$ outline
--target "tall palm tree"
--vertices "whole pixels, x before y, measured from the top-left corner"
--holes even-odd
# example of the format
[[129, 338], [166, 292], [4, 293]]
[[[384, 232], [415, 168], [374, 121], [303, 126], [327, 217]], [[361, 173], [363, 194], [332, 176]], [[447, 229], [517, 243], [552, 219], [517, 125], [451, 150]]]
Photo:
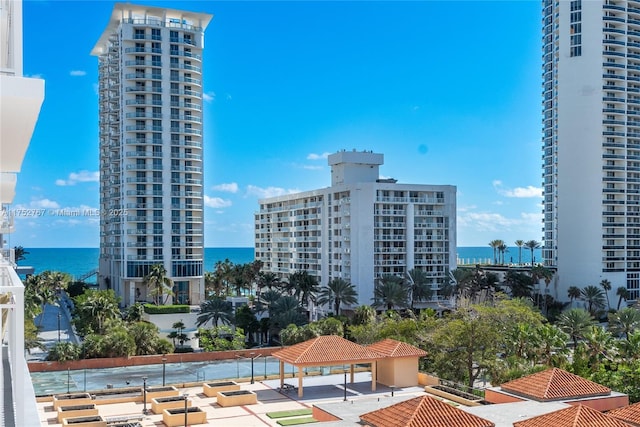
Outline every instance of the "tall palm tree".
[[540, 248], [541, 244], [541, 243], [535, 240], [530, 240], [526, 242], [525, 242], [524, 246], [530, 250], [531, 256], [531, 264], [532, 268], [534, 264], [534, 258], [535, 260], [534, 253], [535, 249], [536, 249]]
[[376, 313], [374, 309], [370, 306], [366, 305], [361, 305], [356, 308], [354, 312], [354, 316], [351, 324], [358, 325], [369, 325], [373, 323], [376, 318]]
[[212, 326], [216, 328], [221, 321], [224, 324], [230, 324], [232, 321], [233, 313], [231, 301], [227, 301], [219, 297], [215, 297], [202, 302], [200, 308], [200, 313], [197, 317], [196, 325], [199, 327], [206, 324], [207, 322], [212, 321]]
[[568, 289], [567, 294], [572, 306], [573, 306], [574, 299], [575, 300], [581, 297], [581, 291], [579, 287], [575, 286], [570, 286]]
[[119, 308], [114, 298], [108, 298], [105, 294], [98, 292], [89, 295], [84, 303], [80, 308], [84, 312], [89, 315], [89, 317], [95, 320], [96, 330], [94, 331], [98, 334], [104, 334], [105, 330], [105, 325], [108, 320], [112, 320], [120, 317], [121, 315]]
[[298, 299], [295, 297], [286, 295], [281, 297], [273, 303], [272, 316], [270, 314], [270, 325], [277, 329], [282, 329], [286, 327], [290, 324], [294, 324], [298, 326], [302, 325], [306, 323], [306, 316], [301, 311], [301, 306]]
[[404, 285], [404, 281], [401, 277], [392, 275], [385, 275], [376, 280], [376, 284], [374, 288], [373, 306], [377, 308], [380, 307], [386, 307], [387, 310], [391, 310], [395, 307], [404, 308], [408, 305], [408, 288]]
[[320, 290], [317, 301], [318, 305], [333, 304], [335, 310], [334, 313], [339, 316], [340, 313], [340, 308], [342, 303], [352, 305], [357, 303], [357, 293], [354, 286], [350, 283], [340, 278], [331, 279], [328, 284]]
[[280, 288], [282, 283], [279, 277], [275, 273], [269, 272], [260, 272], [257, 277], [256, 283], [258, 292], [258, 294], [262, 293], [263, 289], [271, 290]]
[[29, 254], [29, 252], [25, 250], [22, 246], [15, 246], [14, 249], [14, 254], [15, 262], [21, 261], [26, 259], [25, 255]]
[[626, 302], [629, 296], [629, 293], [626, 287], [622, 286], [617, 288], [616, 293], [616, 294], [619, 298], [617, 306], [617, 310], [620, 310], [620, 306], [622, 302], [623, 298]]
[[204, 278], [206, 297], [214, 296], [221, 297], [224, 293], [224, 284], [220, 276], [213, 272], [205, 272]]
[[627, 307], [615, 313], [609, 315], [609, 329], [618, 334], [624, 334], [626, 340], [629, 340], [629, 335], [636, 330], [640, 329], [640, 310], [631, 307]]
[[489, 242], [489, 246], [493, 249], [493, 254], [494, 264], [498, 264], [497, 254], [498, 248], [502, 241], [500, 240], [493, 240]]
[[555, 325], [546, 323], [539, 326], [537, 333], [539, 341], [539, 345], [537, 351], [538, 356], [541, 358], [540, 362], [548, 366], [552, 366], [552, 362], [555, 358], [556, 362], [560, 358], [565, 359], [566, 355], [567, 334]]
[[583, 309], [571, 309], [561, 314], [558, 318], [557, 324], [558, 328], [569, 335], [573, 342], [574, 349], [576, 348], [578, 339], [583, 338], [594, 322], [590, 314]]
[[288, 291], [295, 297], [296, 297], [302, 306], [307, 306], [309, 301], [316, 302], [316, 296], [320, 289], [316, 277], [311, 275], [306, 271], [297, 271], [290, 275], [288, 281]]
[[508, 250], [508, 247], [504, 241], [500, 240], [500, 243], [497, 248], [501, 258], [500, 263], [504, 265], [505, 263], [505, 254]]
[[430, 300], [433, 295], [433, 291], [428, 276], [424, 270], [414, 268], [407, 272], [407, 280], [409, 283], [409, 291], [411, 299], [410, 304], [411, 309], [413, 310], [415, 302], [425, 301]]
[[603, 291], [597, 287], [590, 284], [581, 290], [581, 297], [587, 304], [587, 308], [589, 312], [592, 316], [595, 316], [596, 311], [603, 308], [605, 304], [605, 300]]
[[600, 282], [600, 286], [603, 288], [607, 303], [607, 309], [610, 310], [611, 308], [609, 300], [609, 292], [612, 288], [612, 285], [610, 281], [606, 279], [604, 279]]
[[[172, 280], [167, 276], [167, 272], [165, 268], [162, 264], [156, 264], [151, 267], [149, 272], [143, 279], [144, 282], [149, 290], [147, 295], [152, 296], [156, 305], [165, 304], [169, 296], [173, 295], [172, 284]], [[167, 297], [163, 300], [164, 294]]]
[[215, 270], [214, 272], [224, 286], [225, 290], [225, 295], [229, 295], [230, 291], [229, 287], [231, 274], [232, 274], [233, 263], [227, 258], [223, 261], [217, 261], [214, 266]]
[[517, 247], [518, 247], [518, 264], [521, 265], [522, 263], [522, 249], [525, 243], [524, 240], [517, 240], [514, 242]]

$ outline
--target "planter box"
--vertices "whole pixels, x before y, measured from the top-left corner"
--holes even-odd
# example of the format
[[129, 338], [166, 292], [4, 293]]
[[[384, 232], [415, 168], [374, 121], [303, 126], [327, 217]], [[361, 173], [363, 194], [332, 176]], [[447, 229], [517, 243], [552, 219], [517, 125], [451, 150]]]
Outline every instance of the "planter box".
[[[184, 408], [185, 403], [184, 400], [185, 400], [183, 396], [170, 396], [168, 397], [163, 397], [155, 398], [151, 400], [152, 407], [152, 412], [156, 414], [160, 414], [166, 409], [175, 409]], [[187, 407], [191, 407], [192, 403], [191, 400], [187, 400]]]
[[[185, 415], [184, 408], [179, 409], [167, 409], [163, 410], [163, 423], [168, 427], [172, 427], [183, 426], [184, 424]], [[187, 425], [203, 424], [207, 424], [206, 413], [197, 407], [189, 407], [187, 414]]]
[[147, 387], [146, 396], [146, 403], [150, 403], [152, 399], [157, 398], [164, 397], [179, 396], [179, 392], [178, 389], [172, 386], [158, 386], [154, 387]]
[[87, 404], [85, 405], [61, 406], [57, 408], [57, 419], [59, 423], [62, 423], [64, 419], [68, 418], [79, 417], [95, 416], [99, 414], [98, 410], [94, 404]]
[[70, 394], [62, 394], [53, 396], [53, 406], [55, 411], [62, 406], [66, 406], [85, 405], [93, 403], [91, 397], [88, 393], [72, 393]]
[[216, 397], [218, 392], [227, 391], [233, 391], [240, 390], [240, 385], [233, 381], [227, 381], [223, 382], [219, 382], [203, 383], [203, 393], [208, 397]]
[[92, 393], [92, 402], [99, 405], [104, 404], [126, 403], [131, 402], [142, 402], [142, 387], [128, 387], [130, 388], [108, 389], [99, 391]]
[[457, 390], [451, 388], [446, 386], [437, 385], [435, 386], [425, 386], [425, 392], [441, 397], [466, 406], [482, 406], [483, 398], [479, 396], [475, 396], [468, 393]]
[[246, 405], [255, 404], [257, 403], [257, 396], [254, 392], [247, 390], [240, 390], [236, 391], [225, 391], [217, 393], [217, 402], [220, 406], [225, 407]]
[[62, 425], [64, 426], [83, 427], [107, 427], [107, 423], [102, 417], [98, 416], [88, 416], [84, 417], [64, 418]]

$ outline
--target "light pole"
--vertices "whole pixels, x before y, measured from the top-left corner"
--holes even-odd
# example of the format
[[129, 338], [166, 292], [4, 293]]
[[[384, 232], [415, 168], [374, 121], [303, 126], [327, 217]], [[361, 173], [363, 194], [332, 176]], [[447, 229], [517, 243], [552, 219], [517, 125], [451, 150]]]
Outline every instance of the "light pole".
[[251, 362], [251, 377], [250, 384], [254, 384], [254, 359], [258, 356], [254, 356], [255, 353], [251, 352], [250, 354]]
[[163, 364], [162, 379], [162, 385], [165, 386], [166, 367], [167, 358], [165, 357], [164, 356], [161, 360]]
[[70, 368], [68, 368], [67, 383], [67, 394], [71, 393], [70, 392]]
[[61, 315], [59, 311], [58, 310], [57, 319], [57, 325], [58, 339], [58, 343], [60, 343], [61, 339]]
[[147, 415], [147, 409], [146, 405], [147, 401], [146, 392], [146, 385], [147, 377], [142, 377], [143, 383], [143, 414], [146, 415]]
[[184, 427], [187, 427], [188, 421], [188, 393], [184, 393]]
[[347, 399], [347, 371], [345, 367], [344, 372], [344, 400], [346, 403]]

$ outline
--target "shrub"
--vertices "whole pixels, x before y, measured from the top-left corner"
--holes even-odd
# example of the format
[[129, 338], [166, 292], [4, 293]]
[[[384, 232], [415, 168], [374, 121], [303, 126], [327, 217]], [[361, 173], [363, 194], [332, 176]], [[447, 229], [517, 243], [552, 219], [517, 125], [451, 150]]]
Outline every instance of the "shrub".
[[159, 306], [151, 304], [145, 304], [144, 309], [145, 313], [150, 314], [162, 314], [185, 313], [190, 313], [190, 305], [161, 305]]

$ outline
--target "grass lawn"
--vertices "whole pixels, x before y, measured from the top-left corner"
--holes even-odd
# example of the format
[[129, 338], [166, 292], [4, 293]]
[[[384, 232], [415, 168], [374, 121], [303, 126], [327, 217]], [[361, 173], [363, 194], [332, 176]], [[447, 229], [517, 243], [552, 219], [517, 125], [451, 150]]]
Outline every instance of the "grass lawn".
[[308, 408], [306, 409], [302, 409], [283, 411], [274, 412], [266, 413], [268, 417], [273, 419], [290, 417], [308, 415], [312, 415], [312, 409]]

